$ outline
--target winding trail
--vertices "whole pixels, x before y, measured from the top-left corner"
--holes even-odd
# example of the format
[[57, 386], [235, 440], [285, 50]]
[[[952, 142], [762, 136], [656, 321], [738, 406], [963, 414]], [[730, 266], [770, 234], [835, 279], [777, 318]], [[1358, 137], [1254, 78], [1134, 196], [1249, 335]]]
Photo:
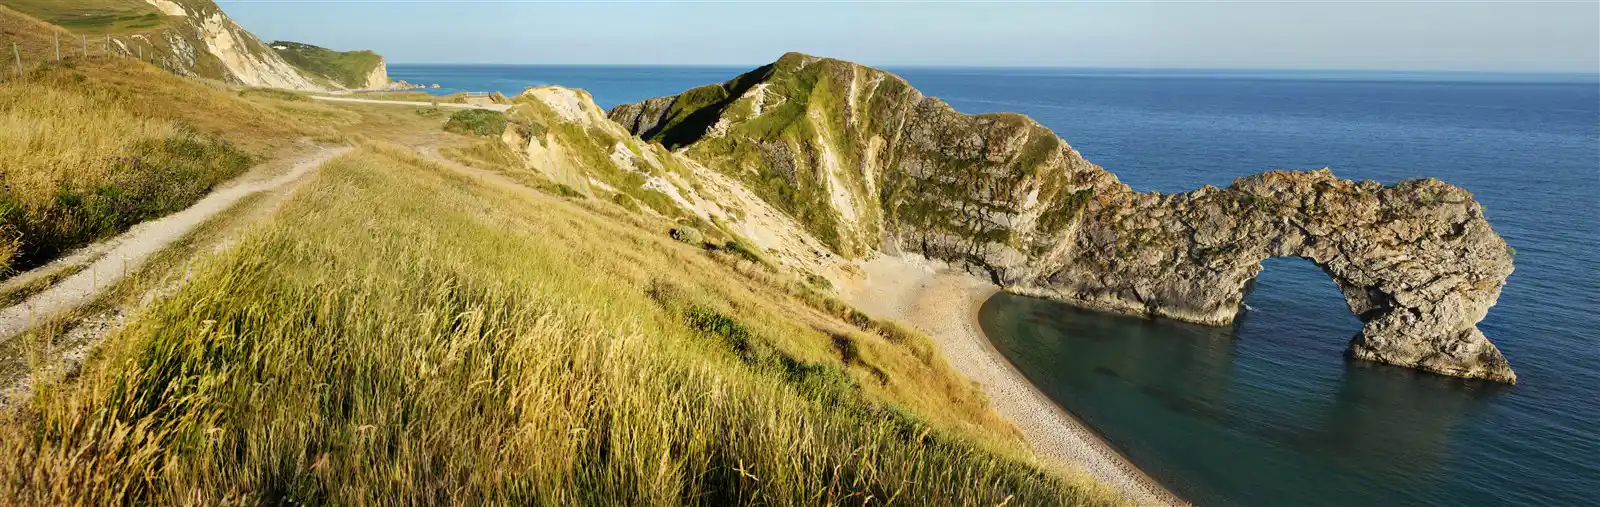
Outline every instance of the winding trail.
[[421, 102], [354, 98], [313, 95], [309, 98], [322, 101], [356, 103], [415, 106], [416, 107], [435, 107], [467, 109], [479, 109], [503, 112], [510, 110], [513, 106], [508, 104], [469, 104]]
[[266, 179], [259, 179], [251, 176], [257, 169], [214, 191], [188, 208], [161, 218], [142, 223], [114, 238], [86, 248], [106, 252], [84, 269], [18, 304], [0, 310], [0, 344], [11, 340], [41, 320], [57, 313], [77, 308], [91, 301], [105, 289], [114, 285], [130, 273], [137, 272], [150, 257], [188, 234], [206, 220], [230, 207], [239, 200], [259, 192], [276, 189], [293, 182], [334, 157], [350, 151], [350, 147], [322, 148], [294, 162], [292, 168], [284, 174]]

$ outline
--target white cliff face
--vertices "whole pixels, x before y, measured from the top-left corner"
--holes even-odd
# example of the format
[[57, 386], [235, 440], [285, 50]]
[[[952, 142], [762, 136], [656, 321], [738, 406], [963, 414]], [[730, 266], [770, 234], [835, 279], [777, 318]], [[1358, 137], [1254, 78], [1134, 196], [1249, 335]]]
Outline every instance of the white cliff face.
[[367, 77], [361, 87], [362, 89], [375, 90], [389, 89], [392, 85], [391, 79], [387, 73], [386, 66], [386, 61], [380, 58], [379, 63]]
[[182, 17], [186, 17], [189, 15], [186, 9], [171, 0], [147, 0], [147, 2], [154, 6], [165, 15]]
[[200, 25], [201, 35], [206, 46], [222, 63], [235, 80], [244, 85], [301, 90], [322, 90], [296, 69], [219, 11], [205, 18]]
[[[181, 44], [171, 44], [175, 48], [187, 48], [191, 39], [195, 49], [202, 49], [218, 60], [227, 73], [221, 78], [241, 85], [311, 91], [323, 90], [255, 37], [218, 9], [190, 9], [172, 0], [144, 0], [166, 15], [186, 18], [170, 35], [172, 39], [184, 39]], [[187, 58], [183, 70], [193, 74], [197, 66], [198, 58]]]

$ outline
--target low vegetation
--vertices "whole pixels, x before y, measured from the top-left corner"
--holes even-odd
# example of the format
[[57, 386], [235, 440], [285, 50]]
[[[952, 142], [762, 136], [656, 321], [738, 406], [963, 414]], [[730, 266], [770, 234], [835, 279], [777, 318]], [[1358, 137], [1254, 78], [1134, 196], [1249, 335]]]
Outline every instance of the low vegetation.
[[504, 114], [496, 111], [475, 109], [465, 109], [451, 115], [444, 128], [448, 131], [466, 135], [485, 136], [500, 136], [505, 130], [508, 123]]

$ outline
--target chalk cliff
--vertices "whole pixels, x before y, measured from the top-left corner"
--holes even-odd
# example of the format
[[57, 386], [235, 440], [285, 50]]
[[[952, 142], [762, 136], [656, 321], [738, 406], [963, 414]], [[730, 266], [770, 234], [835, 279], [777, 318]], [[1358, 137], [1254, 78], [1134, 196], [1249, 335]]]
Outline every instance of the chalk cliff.
[[29, 63], [50, 60], [60, 56], [71, 58], [86, 54], [97, 56], [108, 54], [142, 59], [176, 74], [217, 80], [237, 85], [311, 91], [350, 89], [388, 89], [391, 85], [382, 56], [370, 51], [337, 52], [314, 46], [290, 43], [265, 44], [226, 15], [212, 0], [120, 0], [116, 2], [85, 0], [62, 0], [44, 3], [15, 0], [0, 0], [0, 18], [22, 17], [6, 24], [20, 28], [9, 34], [18, 41], [18, 56]]
[[146, 56], [180, 73], [221, 80], [241, 85], [302, 90], [322, 90], [327, 87], [318, 85], [249, 32], [235, 22], [210, 0], [145, 0], [169, 19], [163, 28], [115, 39], [129, 53]]
[[1501, 354], [1477, 329], [1512, 270], [1512, 251], [1492, 229], [1469, 192], [1434, 179], [1414, 180], [1389, 185], [1337, 179], [1330, 171], [1273, 172], [1242, 178], [1224, 190], [1212, 187], [1175, 195], [1135, 192], [1033, 120], [1014, 114], [963, 115], [891, 74], [843, 61], [793, 54], [727, 82], [614, 108], [607, 115], [632, 133], [740, 181], [792, 217], [836, 255], [854, 259], [880, 252], [909, 251], [965, 265], [1011, 290], [1098, 309], [1218, 325], [1233, 321], [1249, 284], [1267, 257], [1306, 257], [1329, 273], [1365, 326], [1349, 345], [1352, 357], [1456, 376], [1514, 382], [1516, 377]]

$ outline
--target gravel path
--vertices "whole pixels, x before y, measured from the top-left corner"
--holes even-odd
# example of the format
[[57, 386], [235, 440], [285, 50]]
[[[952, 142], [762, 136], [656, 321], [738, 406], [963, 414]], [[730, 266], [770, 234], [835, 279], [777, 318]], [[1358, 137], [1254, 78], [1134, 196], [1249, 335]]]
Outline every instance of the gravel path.
[[420, 107], [436, 107], [470, 109], [481, 109], [504, 112], [509, 110], [513, 106], [506, 104], [473, 104], [439, 103], [368, 99], [313, 95], [309, 98], [324, 101], [375, 104], [402, 105]]
[[1038, 455], [1081, 470], [1098, 480], [1118, 490], [1138, 505], [1188, 505], [1137, 469], [1094, 433], [1038, 390], [993, 347], [977, 323], [980, 305], [1000, 289], [978, 277], [939, 268], [936, 264], [915, 256], [882, 256], [864, 263], [865, 279], [842, 289], [840, 294], [866, 313], [910, 323], [928, 333], [957, 371], [981, 385], [995, 411], [1015, 424]]
[[185, 210], [139, 224], [115, 238], [87, 248], [103, 250], [105, 254], [81, 271], [16, 305], [0, 310], [0, 343], [8, 341], [29, 328], [38, 320], [60, 312], [76, 308], [90, 301], [105, 288], [114, 285], [128, 273], [136, 272], [150, 256], [186, 235], [205, 220], [228, 208], [239, 200], [255, 193], [280, 187], [294, 181], [334, 157], [349, 151], [348, 147], [322, 149], [297, 161], [287, 173], [267, 179], [254, 179], [248, 175], [214, 191]]

